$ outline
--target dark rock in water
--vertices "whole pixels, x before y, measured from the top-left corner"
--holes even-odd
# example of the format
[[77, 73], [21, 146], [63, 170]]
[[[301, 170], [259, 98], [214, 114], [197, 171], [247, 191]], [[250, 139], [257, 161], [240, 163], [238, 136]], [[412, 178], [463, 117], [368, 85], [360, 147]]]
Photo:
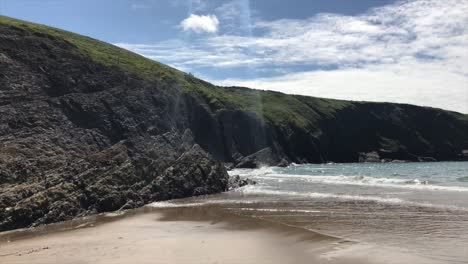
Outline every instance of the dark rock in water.
[[275, 165], [278, 167], [288, 167], [291, 163], [285, 159], [283, 159], [278, 163]]
[[248, 159], [244, 159], [236, 165], [236, 168], [248, 168], [250, 169], [257, 168], [259, 165], [255, 159], [254, 158], [250, 158]]
[[230, 190], [236, 189], [247, 185], [253, 185], [257, 184], [257, 182], [251, 179], [247, 178], [240, 178], [240, 176], [238, 175], [234, 175], [229, 178], [229, 183], [228, 185]]
[[359, 162], [381, 162], [380, 156], [378, 152], [376, 151], [372, 151], [374, 152], [363, 153], [359, 153]]
[[418, 161], [423, 162], [433, 162], [437, 161], [435, 158], [431, 157], [418, 157]]
[[468, 161], [468, 150], [462, 150], [460, 154], [459, 155], [459, 160], [464, 161]]
[[279, 157], [278, 154], [273, 151], [272, 148], [268, 147], [261, 150], [248, 156], [243, 158], [237, 163], [236, 168], [258, 168], [262, 166], [274, 166], [278, 164], [282, 161]]
[[404, 160], [400, 160], [396, 159], [391, 161], [393, 163], [405, 163], [409, 161]]

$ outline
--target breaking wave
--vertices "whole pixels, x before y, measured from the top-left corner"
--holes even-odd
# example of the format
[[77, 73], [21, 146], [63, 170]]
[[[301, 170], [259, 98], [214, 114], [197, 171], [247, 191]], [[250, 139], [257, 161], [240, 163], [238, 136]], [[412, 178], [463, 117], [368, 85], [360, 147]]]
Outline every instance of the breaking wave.
[[333, 199], [349, 201], [363, 201], [397, 205], [406, 206], [428, 207], [433, 208], [449, 210], [467, 211], [468, 213], [468, 208], [464, 207], [455, 206], [449, 205], [442, 205], [422, 202], [418, 202], [408, 201], [400, 198], [388, 197], [384, 197], [361, 195], [356, 195], [340, 194], [330, 193], [308, 192], [285, 191], [266, 189], [261, 187], [255, 186], [246, 186], [234, 191], [239, 192], [246, 195], [264, 195], [281, 196], [302, 197], [322, 199], [327, 199], [325, 198]]
[[446, 186], [436, 185], [431, 182], [426, 180], [414, 179], [384, 178], [365, 176], [325, 176], [303, 175], [285, 174], [265, 173], [254, 176], [250, 174], [250, 177], [255, 177], [262, 179], [282, 181], [287, 180], [300, 180], [313, 183], [344, 185], [352, 185], [394, 188], [413, 189], [422, 190], [445, 191], [468, 192], [468, 187], [456, 186]]

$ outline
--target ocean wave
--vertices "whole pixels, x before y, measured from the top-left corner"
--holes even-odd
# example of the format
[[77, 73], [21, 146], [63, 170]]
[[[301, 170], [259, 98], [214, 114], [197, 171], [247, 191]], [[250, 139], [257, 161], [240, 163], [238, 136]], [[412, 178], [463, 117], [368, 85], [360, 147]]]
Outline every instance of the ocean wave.
[[468, 192], [468, 188], [460, 186], [446, 186], [436, 185], [431, 182], [426, 180], [414, 179], [385, 178], [365, 176], [323, 176], [287, 174], [282, 174], [270, 173], [254, 176], [258, 178], [281, 181], [288, 180], [295, 180], [299, 179], [307, 182], [328, 184], [347, 185], [370, 186], [388, 188], [397, 188], [423, 190], [442, 191]]
[[269, 208], [227, 208], [232, 210], [249, 211], [269, 212], [292, 213], [319, 213], [322, 211], [315, 210], [295, 209], [287, 209]]
[[147, 206], [155, 208], [177, 208], [194, 207], [210, 205], [236, 204], [250, 204], [257, 203], [257, 201], [247, 200], [205, 200], [197, 202], [186, 202], [186, 203], [174, 200], [175, 201], [165, 201], [155, 202], [145, 205]]
[[155, 208], [177, 208], [194, 207], [206, 205], [206, 203], [176, 203], [168, 201], [164, 201], [162, 202], [154, 202], [147, 205], [147, 206]]
[[404, 200], [399, 198], [391, 197], [385, 197], [361, 195], [336, 194], [332, 193], [306, 192], [285, 191], [266, 189], [262, 187], [252, 186], [246, 186], [239, 189], [235, 190], [235, 192], [239, 192], [245, 195], [268, 195], [281, 196], [304, 197], [310, 198], [329, 199], [333, 199], [349, 201], [363, 201], [397, 205], [408, 206], [427, 207], [440, 209], [447, 210], [451, 210], [464, 211], [468, 212], [468, 208], [464, 207], [455, 206], [447, 205], [443, 205], [421, 202], [416, 202]]
[[461, 177], [457, 178], [457, 181], [462, 182], [468, 182], [468, 176], [464, 176], [466, 177]]
[[260, 167], [262, 168], [254, 169], [234, 169], [230, 171], [228, 171], [228, 174], [231, 176], [238, 175], [242, 177], [253, 177], [271, 174], [275, 173], [274, 167]]
[[307, 192], [284, 191], [276, 190], [265, 189], [261, 187], [253, 186], [245, 186], [245, 187], [235, 190], [236, 192], [240, 192], [247, 195], [255, 195], [262, 194], [266, 195], [289, 196], [297, 196], [315, 198], [334, 198], [348, 200], [374, 201], [377, 201], [389, 203], [400, 203], [404, 200], [397, 198], [385, 198], [374, 196], [367, 196], [349, 195], [335, 194], [329, 193]]

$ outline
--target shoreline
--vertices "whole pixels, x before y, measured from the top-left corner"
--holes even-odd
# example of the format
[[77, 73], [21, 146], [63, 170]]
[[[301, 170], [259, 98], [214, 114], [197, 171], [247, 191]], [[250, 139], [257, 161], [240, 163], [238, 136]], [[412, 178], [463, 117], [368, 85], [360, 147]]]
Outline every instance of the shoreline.
[[216, 208], [177, 208], [159, 209], [148, 207], [135, 210], [131, 210], [115, 216], [101, 215], [36, 228], [0, 233], [0, 262], [5, 263], [169, 263], [288, 263], [294, 264], [307, 263], [326, 251], [337, 243], [342, 243], [339, 239], [278, 224], [222, 213]]
[[403, 259], [412, 263], [425, 263], [414, 257], [394, 252], [386, 252], [386, 257], [382, 257], [379, 248], [326, 235], [300, 228], [225, 212], [214, 206], [166, 208], [153, 208], [145, 207], [116, 214], [108, 213], [34, 228], [10, 231], [0, 233], [0, 262], [9, 264], [34, 263], [40, 264], [59, 263], [67, 264], [82, 263], [181, 263], [237, 263], [280, 264], [330, 263], [334, 264], [399, 263], [390, 261]]

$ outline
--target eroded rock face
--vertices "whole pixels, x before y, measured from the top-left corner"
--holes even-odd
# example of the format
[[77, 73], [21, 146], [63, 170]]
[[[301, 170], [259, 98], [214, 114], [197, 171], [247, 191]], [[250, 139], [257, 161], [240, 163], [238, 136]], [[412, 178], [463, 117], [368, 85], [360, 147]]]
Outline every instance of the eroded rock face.
[[194, 142], [187, 113], [191, 111], [188, 97], [177, 85], [152, 82], [130, 75], [117, 69], [98, 64], [86, 57], [79, 55], [73, 45], [47, 35], [33, 34], [13, 28], [1, 29], [0, 43], [0, 231], [55, 222], [89, 214], [135, 207], [154, 201], [220, 192], [228, 189], [228, 176], [222, 164], [215, 160]]
[[221, 192], [228, 189], [228, 176], [222, 164], [213, 160], [207, 153], [194, 143], [188, 129], [183, 135], [169, 132], [158, 136], [150, 136], [121, 141], [106, 149], [89, 156], [46, 171], [41, 177], [31, 179], [19, 184], [3, 184], [0, 196], [0, 230], [4, 230], [43, 224], [70, 219], [77, 216], [141, 206], [147, 202]]

